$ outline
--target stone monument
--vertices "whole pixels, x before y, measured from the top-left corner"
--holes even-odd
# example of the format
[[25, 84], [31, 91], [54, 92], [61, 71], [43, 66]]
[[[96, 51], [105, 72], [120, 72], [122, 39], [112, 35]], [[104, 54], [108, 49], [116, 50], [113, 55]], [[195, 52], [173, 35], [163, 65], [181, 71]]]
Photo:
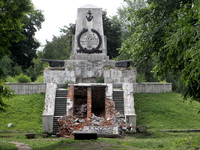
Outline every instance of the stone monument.
[[[64, 66], [55, 67], [53, 62], [50, 60], [45, 60], [51, 62], [51, 67], [44, 70], [44, 82], [47, 83], [47, 89], [45, 103], [45, 110], [43, 114], [43, 131], [52, 132], [53, 130], [53, 122], [54, 118], [59, 117], [55, 115], [56, 98], [57, 88], [60, 85], [68, 83], [74, 83], [69, 86], [69, 90], [68, 92], [66, 108], [64, 109], [65, 115], [69, 115], [70, 110], [75, 108], [76, 104], [76, 99], [79, 99], [81, 97], [75, 96], [82, 90], [81, 95], [83, 96], [85, 93], [85, 99], [88, 99], [84, 101], [87, 106], [87, 112], [91, 112], [91, 106], [96, 107], [100, 110], [110, 107], [105, 103], [109, 100], [116, 104], [115, 110], [118, 104], [122, 109], [123, 115], [126, 120], [127, 126], [131, 126], [136, 132], [136, 116], [134, 106], [133, 85], [136, 81], [136, 68], [132, 67], [127, 68], [119, 67], [115, 67], [115, 60], [109, 60], [109, 57], [107, 55], [107, 40], [103, 30], [102, 9], [93, 5], [86, 5], [78, 9], [77, 13], [76, 28], [75, 34], [72, 40], [72, 54], [69, 60], [64, 60]], [[100, 87], [105, 89], [101, 92], [106, 96], [100, 97], [98, 95], [103, 95], [94, 91], [98, 91]], [[104, 84], [97, 84], [100, 77], [104, 77]], [[94, 90], [93, 93], [97, 97], [88, 96], [92, 89]], [[87, 113], [88, 118], [91, 118], [91, 113]], [[116, 84], [121, 86], [116, 90]], [[108, 114], [105, 109], [103, 113]], [[106, 88], [109, 92], [105, 92]], [[89, 101], [93, 101], [91, 105]], [[114, 93], [116, 94], [114, 99]], [[99, 104], [103, 106], [99, 108], [100, 105]], [[116, 101], [114, 100], [116, 97]]]
[[104, 35], [102, 17], [102, 12], [101, 8], [99, 8], [93, 5], [85, 5], [84, 7], [78, 8], [76, 26], [76, 30], [75, 35], [73, 41], [73, 46], [71, 60], [109, 60], [109, 58], [107, 55], [107, 51], [106, 38]]

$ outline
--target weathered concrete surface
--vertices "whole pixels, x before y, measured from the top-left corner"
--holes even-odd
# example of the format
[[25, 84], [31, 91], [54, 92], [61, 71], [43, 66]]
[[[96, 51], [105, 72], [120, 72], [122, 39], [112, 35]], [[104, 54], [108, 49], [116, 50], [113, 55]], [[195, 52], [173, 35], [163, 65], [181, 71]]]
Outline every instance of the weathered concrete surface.
[[126, 121], [126, 125], [127, 127], [131, 127], [132, 131], [132, 132], [136, 132], [136, 117], [134, 105], [133, 89], [133, 84], [131, 83], [123, 83], [123, 84], [122, 88], [123, 86], [124, 96], [124, 113]]
[[46, 91], [46, 83], [7, 83], [7, 85], [10, 86], [10, 89], [16, 92], [14, 93], [18, 95], [23, 95], [34, 94], [45, 93]]
[[136, 83], [136, 68], [129, 68], [131, 69], [124, 68], [119, 68], [115, 67], [117, 68], [110, 68], [112, 69], [106, 68], [105, 67], [104, 74], [104, 82], [107, 83]]
[[42, 116], [43, 128], [43, 132], [49, 132], [49, 133], [53, 132], [53, 121], [55, 106], [55, 100], [57, 85], [53, 83], [47, 83], [46, 93], [45, 102], [45, 108]]
[[104, 68], [115, 65], [115, 62], [112, 60], [105, 60], [99, 61], [95, 60], [91, 61], [85, 60], [65, 60], [65, 70], [45, 70], [44, 73], [44, 82], [46, 83], [50, 83], [52, 82], [58, 84], [65, 84], [67, 81], [73, 83], [96, 83], [101, 76], [103, 76], [104, 70]]
[[148, 83], [133, 83], [133, 89], [134, 93], [160, 93], [171, 92], [172, 90], [172, 83], [160, 83], [150, 82]]
[[[96, 60], [108, 60], [109, 58], [107, 55], [107, 46], [106, 39], [104, 35], [103, 26], [102, 13], [102, 9], [96, 6], [89, 4], [90, 5], [86, 5], [80, 8], [79, 7], [77, 13], [76, 28], [75, 35], [73, 39], [72, 52], [71, 60], [89, 60], [91, 59]], [[101, 39], [101, 44], [99, 50], [103, 51], [101, 52], [103, 53], [95, 54], [77, 53], [77, 49], [78, 51], [80, 48], [78, 44], [78, 37], [83, 30], [83, 29], [87, 29], [89, 31], [85, 32], [81, 37], [82, 41], [81, 45], [82, 43], [83, 48], [90, 49], [96, 48], [100, 40], [99, 40], [97, 36], [93, 31], [92, 33], [92, 29], [96, 30], [99, 34]]]
[[44, 82], [47, 83], [65, 84], [67, 81], [76, 82], [75, 71], [73, 70], [49, 70], [45, 69], [44, 72]]

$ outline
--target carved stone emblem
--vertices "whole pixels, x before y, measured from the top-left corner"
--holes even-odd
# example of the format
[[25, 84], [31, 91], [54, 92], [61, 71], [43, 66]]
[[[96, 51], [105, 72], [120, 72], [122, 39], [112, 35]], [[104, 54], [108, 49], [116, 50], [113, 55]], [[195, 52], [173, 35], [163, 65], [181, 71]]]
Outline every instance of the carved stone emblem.
[[89, 10], [87, 14], [89, 15], [87, 17], [86, 15], [86, 19], [88, 20], [89, 23], [93, 18], [91, 11]]
[[101, 49], [100, 51], [99, 49], [101, 45], [102, 41], [100, 34], [94, 29], [91, 29], [91, 31], [88, 31], [88, 29], [83, 29], [78, 36], [78, 45], [80, 49], [76, 51], [79, 53], [102, 53]]

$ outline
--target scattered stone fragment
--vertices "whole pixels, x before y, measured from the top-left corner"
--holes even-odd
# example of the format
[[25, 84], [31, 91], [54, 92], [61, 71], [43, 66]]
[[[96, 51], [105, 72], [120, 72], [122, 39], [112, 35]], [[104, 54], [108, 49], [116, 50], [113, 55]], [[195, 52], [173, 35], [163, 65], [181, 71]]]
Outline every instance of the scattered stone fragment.
[[12, 122], [11, 124], [10, 122], [7, 126], [8, 128], [9, 126], [9, 128], [13, 126]]

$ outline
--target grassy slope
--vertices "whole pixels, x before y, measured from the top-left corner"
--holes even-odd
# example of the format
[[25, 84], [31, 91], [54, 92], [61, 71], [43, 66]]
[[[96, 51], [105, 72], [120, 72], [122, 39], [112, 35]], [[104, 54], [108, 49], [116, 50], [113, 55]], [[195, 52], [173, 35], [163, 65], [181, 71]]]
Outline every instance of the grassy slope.
[[[144, 125], [148, 127], [148, 129], [200, 129], [200, 114], [198, 115], [197, 113], [200, 108], [200, 103], [196, 102], [183, 101], [180, 94], [174, 93], [164, 93], [160, 94], [134, 94], [135, 102], [135, 106], [137, 117], [137, 125]], [[44, 105], [44, 94], [35, 94], [31, 95], [17, 95], [12, 98], [8, 100], [3, 100], [9, 105], [6, 112], [0, 113], [0, 130], [4, 130], [11, 131], [16, 130], [23, 131], [38, 132], [42, 133], [42, 118], [41, 116], [43, 111]], [[11, 123], [14, 125], [9, 129], [6, 124]]]
[[200, 129], [200, 114], [198, 114], [198, 110], [200, 109], [200, 103], [196, 102], [184, 101], [183, 100], [180, 94], [174, 93], [163, 93], [161, 94], [136, 94], [134, 95], [135, 101], [135, 106], [137, 117], [137, 125], [144, 125], [148, 127], [150, 129]]
[[[34, 94], [30, 95], [15, 95], [13, 98], [9, 99], [4, 99], [4, 102], [9, 106], [6, 108], [6, 112], [0, 113], [0, 130], [12, 131], [14, 130], [30, 132], [42, 132], [42, 116], [44, 105], [44, 94]], [[8, 129], [7, 124], [11, 123], [14, 125]]]
[[[50, 150], [59, 149], [85, 149], [89, 145], [94, 146], [96, 143], [96, 148], [93, 149], [99, 149], [99, 145], [102, 147], [110, 146], [110, 149], [121, 149], [125, 150], [132, 149], [140, 149], [145, 150], [150, 149], [152, 150], [157, 149], [170, 150], [181, 149], [185, 149], [186, 147], [191, 147], [191, 149], [199, 148], [200, 133], [173, 133], [159, 132], [151, 130], [147, 135], [139, 134], [132, 137], [126, 137], [123, 139], [104, 139], [100, 138], [96, 141], [80, 141], [72, 139], [56, 139], [50, 138], [46, 139], [42, 139], [40, 134], [37, 134], [37, 139], [26, 139], [24, 133], [0, 133], [0, 149], [16, 149], [15, 145], [8, 143], [11, 141], [16, 141], [21, 143], [25, 143], [34, 149], [46, 149]], [[175, 93], [167, 93], [163, 94], [138, 94], [134, 95], [135, 99], [135, 104], [137, 116], [137, 120], [139, 125], [145, 125], [153, 129], [167, 129], [171, 128], [175, 129], [180, 128], [198, 128], [200, 124], [199, 121], [200, 116], [196, 114], [199, 108], [200, 108], [200, 104], [195, 102], [191, 103], [187, 102], [183, 102], [180, 95]], [[38, 95], [15, 96], [11, 99], [5, 102], [11, 106], [7, 108], [7, 113], [0, 113], [0, 130], [10, 130], [33, 131], [41, 133], [42, 123], [42, 115], [44, 104], [44, 97], [43, 93]], [[13, 122], [13, 127], [7, 129], [7, 124]], [[191, 142], [190, 146], [187, 144]]]

